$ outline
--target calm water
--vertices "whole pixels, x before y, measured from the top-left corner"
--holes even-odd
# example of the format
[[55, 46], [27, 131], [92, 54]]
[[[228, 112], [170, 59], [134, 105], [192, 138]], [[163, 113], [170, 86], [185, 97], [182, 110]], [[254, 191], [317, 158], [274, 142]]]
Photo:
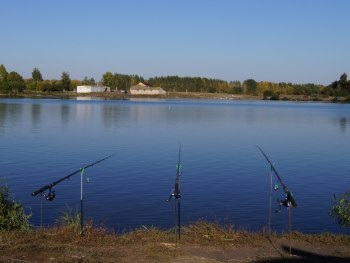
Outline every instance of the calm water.
[[[174, 226], [174, 203], [165, 203], [174, 185], [179, 141], [182, 145], [182, 173], [181, 182], [182, 222], [186, 224], [202, 219], [210, 220], [258, 231], [267, 226], [269, 206], [270, 167], [255, 145], [262, 147], [275, 165], [285, 183], [293, 193], [299, 207], [292, 210], [293, 229], [309, 233], [325, 231], [349, 233], [348, 229], [339, 228], [329, 214], [333, 194], [343, 193], [350, 188], [350, 105], [313, 103], [249, 101], [156, 100], [113, 101], [93, 99], [89, 100], [31, 99], [0, 99], [0, 155], [1, 177], [5, 177], [15, 199], [23, 203], [32, 214], [32, 225], [52, 225], [68, 206], [74, 209], [80, 206], [80, 174], [55, 186], [56, 198], [51, 203], [38, 196], [32, 197], [31, 192], [63, 177], [80, 168], [111, 154], [115, 156], [86, 170], [85, 177], [91, 182], [84, 184], [84, 201], [85, 215], [97, 223], [123, 232], [146, 224], [166, 228]], [[273, 214], [272, 227], [277, 231], [287, 230], [288, 211], [284, 208], [281, 213]], [[273, 194], [273, 209], [277, 208], [277, 199], [283, 198], [283, 193], [279, 191]]]

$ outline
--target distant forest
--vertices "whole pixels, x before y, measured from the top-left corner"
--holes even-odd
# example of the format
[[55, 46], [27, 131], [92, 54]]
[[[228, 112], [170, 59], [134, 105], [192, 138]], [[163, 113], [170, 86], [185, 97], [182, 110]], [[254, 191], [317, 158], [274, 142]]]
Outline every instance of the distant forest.
[[266, 81], [262, 81], [258, 82], [253, 79], [248, 79], [242, 82], [238, 81], [228, 81], [199, 77], [189, 77], [169, 76], [153, 77], [146, 80], [141, 76], [106, 72], [98, 83], [92, 78], [85, 77], [83, 80], [71, 80], [68, 72], [62, 72], [60, 80], [45, 80], [38, 68], [34, 68], [32, 72], [32, 78], [28, 79], [24, 79], [21, 75], [14, 71], [8, 73], [3, 63], [0, 66], [0, 92], [7, 94], [16, 94], [24, 91], [53, 92], [74, 91], [77, 85], [102, 85], [110, 87], [112, 91], [117, 90], [127, 90], [133, 85], [142, 82], [154, 87], [160, 87], [166, 91], [171, 92], [196, 92], [237, 94], [246, 95], [262, 95], [266, 98], [274, 99], [278, 99], [284, 95], [297, 95], [331, 97], [344, 97], [350, 99], [350, 82], [345, 72], [339, 78], [327, 86], [312, 83], [302, 84], [297, 84], [281, 82], [277, 83]]

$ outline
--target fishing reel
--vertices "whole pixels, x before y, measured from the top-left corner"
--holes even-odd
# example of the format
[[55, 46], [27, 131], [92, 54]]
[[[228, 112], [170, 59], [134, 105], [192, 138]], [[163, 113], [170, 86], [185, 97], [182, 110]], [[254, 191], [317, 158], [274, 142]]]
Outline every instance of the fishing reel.
[[181, 196], [180, 191], [176, 191], [176, 193], [174, 189], [173, 188], [172, 192], [169, 197], [166, 201], [169, 202], [173, 196], [175, 199], [175, 200], [180, 198]]
[[284, 200], [277, 200], [278, 204], [279, 204], [279, 208], [275, 210], [275, 213], [280, 213], [282, 209], [282, 206], [284, 206], [288, 208], [292, 206], [292, 204], [290, 200], [286, 199]]
[[45, 199], [49, 201], [53, 201], [54, 197], [55, 199], [56, 193], [55, 195], [55, 190], [53, 190], [50, 188], [49, 187], [49, 192], [46, 194], [44, 194]]
[[278, 213], [282, 212], [281, 211], [282, 206], [285, 206], [287, 208], [293, 207], [297, 207], [297, 205], [295, 201], [291, 192], [287, 191], [285, 195], [285, 199], [283, 200], [277, 200], [277, 201], [279, 205], [279, 209], [274, 212]]

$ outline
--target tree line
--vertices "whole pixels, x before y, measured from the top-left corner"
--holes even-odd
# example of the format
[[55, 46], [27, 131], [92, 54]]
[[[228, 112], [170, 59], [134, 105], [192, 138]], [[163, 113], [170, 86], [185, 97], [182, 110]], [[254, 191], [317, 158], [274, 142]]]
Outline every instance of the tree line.
[[0, 64], [0, 91], [12, 94], [25, 91], [54, 92], [73, 91], [79, 85], [102, 85], [110, 87], [112, 91], [117, 90], [127, 90], [133, 85], [142, 82], [154, 87], [160, 87], [169, 92], [195, 92], [220, 93], [250, 95], [262, 95], [266, 98], [277, 99], [284, 95], [293, 95], [346, 97], [350, 98], [350, 82], [347, 77], [347, 73], [342, 74], [339, 79], [326, 86], [312, 83], [302, 84], [297, 84], [281, 82], [277, 83], [266, 81], [262, 81], [258, 82], [253, 79], [247, 79], [242, 82], [238, 81], [228, 81], [217, 79], [198, 77], [188, 77], [170, 76], [152, 77], [146, 80], [141, 76], [107, 72], [103, 74], [100, 81], [96, 83], [95, 79], [86, 77], [82, 80], [71, 80], [68, 72], [62, 72], [60, 80], [44, 80], [40, 71], [37, 67], [32, 70], [32, 77], [28, 79], [24, 79], [21, 75], [14, 71], [8, 73], [4, 65]]
[[49, 92], [66, 91], [70, 91], [74, 89], [74, 85], [79, 82], [75, 81], [71, 81], [70, 77], [68, 72], [63, 72], [60, 80], [44, 80], [40, 71], [38, 68], [34, 68], [32, 72], [32, 78], [28, 79], [24, 79], [20, 74], [14, 71], [8, 73], [3, 63], [0, 66], [0, 92], [2, 92], [10, 94], [14, 94], [22, 92], [26, 90], [32, 91]]

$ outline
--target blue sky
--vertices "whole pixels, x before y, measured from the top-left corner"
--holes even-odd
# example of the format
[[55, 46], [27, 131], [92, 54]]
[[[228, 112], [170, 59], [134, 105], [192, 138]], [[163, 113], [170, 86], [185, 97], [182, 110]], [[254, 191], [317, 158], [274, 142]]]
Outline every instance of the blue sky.
[[124, 1], [90, 0], [0, 0], [1, 11], [0, 64], [4, 64], [8, 71], [17, 71], [25, 78], [29, 78], [34, 67], [39, 68], [44, 79], [60, 79], [63, 70], [69, 72], [71, 79], [82, 79], [86, 76], [99, 81], [106, 71], [125, 74], [136, 74], [146, 77], [175, 75], [182, 76], [194, 76], [243, 81], [250, 78], [260, 81], [329, 84], [345, 72], [350, 76], [350, 1], [344, 0], [176, 0], [146, 0], [142, 1], [130, 0]]

